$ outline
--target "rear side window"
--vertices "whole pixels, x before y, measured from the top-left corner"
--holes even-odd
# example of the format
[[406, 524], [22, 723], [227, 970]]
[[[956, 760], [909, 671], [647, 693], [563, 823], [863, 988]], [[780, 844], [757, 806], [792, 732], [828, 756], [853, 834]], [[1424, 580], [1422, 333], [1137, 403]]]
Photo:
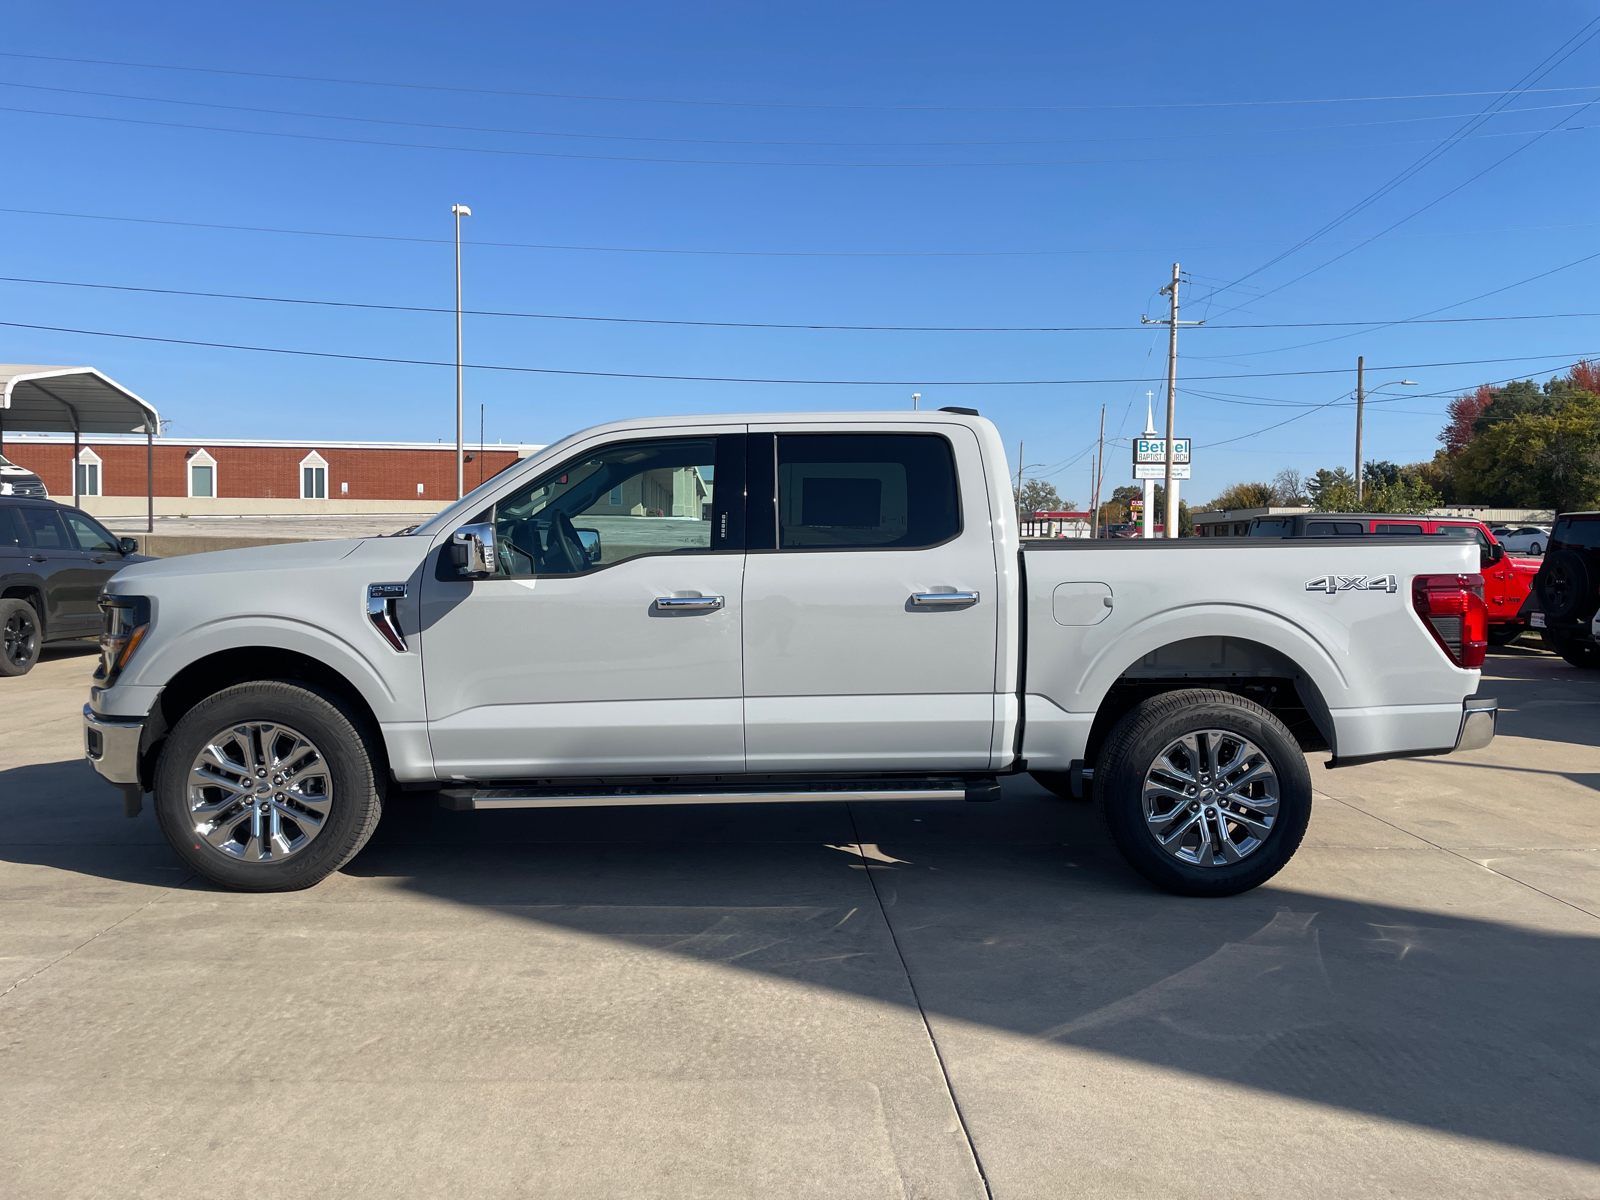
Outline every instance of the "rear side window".
[[[0, 507], [0, 549], [13, 548], [18, 548], [26, 543], [22, 540], [20, 523], [12, 507]], [[4, 463], [4, 459], [0, 458], [0, 463]]]
[[1423, 527], [1419, 524], [1400, 524], [1380, 523], [1375, 527], [1375, 532], [1380, 535], [1422, 535]]
[[65, 550], [70, 548], [64, 527], [53, 509], [24, 506], [13, 510], [21, 519], [25, 543], [36, 549], [50, 549]]
[[1252, 525], [1250, 536], [1259, 537], [1285, 537], [1292, 535], [1293, 519], [1257, 519]]
[[1356, 521], [1316, 521], [1306, 523], [1306, 537], [1358, 536], [1366, 533], [1365, 524]]
[[1576, 518], [1563, 518], [1557, 522], [1551, 536], [1551, 549], [1568, 548], [1591, 549], [1600, 549], [1600, 517], [1578, 517]]
[[784, 434], [777, 437], [778, 549], [913, 549], [937, 545], [958, 535], [961, 527], [960, 502], [953, 454], [948, 440], [933, 434]]

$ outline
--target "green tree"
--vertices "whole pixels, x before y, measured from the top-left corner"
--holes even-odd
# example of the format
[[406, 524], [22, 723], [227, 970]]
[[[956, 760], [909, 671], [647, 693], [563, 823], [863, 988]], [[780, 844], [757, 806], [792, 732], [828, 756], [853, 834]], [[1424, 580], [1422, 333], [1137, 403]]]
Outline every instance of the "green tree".
[[1313, 509], [1320, 512], [1339, 511], [1356, 511], [1356, 492], [1354, 478], [1346, 468], [1339, 467], [1332, 470], [1320, 469], [1306, 481], [1306, 490]]
[[[1561, 391], [1562, 404], [1547, 413], [1538, 411], [1539, 405], [1530, 403], [1521, 411], [1487, 424], [1455, 459], [1452, 473], [1458, 494], [1469, 502], [1521, 507], [1552, 507], [1558, 510], [1593, 507], [1600, 498], [1600, 396], [1568, 387]], [[1491, 417], [1499, 406], [1498, 399], [1484, 414]]]
[[1020, 511], [1029, 515], [1036, 512], [1071, 510], [1076, 502], [1062, 500], [1053, 485], [1045, 481], [1036, 479], [1028, 479], [1023, 482], [1020, 492], [1014, 487], [1014, 498]]
[[1232, 485], [1226, 489], [1207, 505], [1208, 510], [1229, 510], [1254, 508], [1270, 506], [1274, 501], [1276, 490], [1272, 484], [1261, 482], [1246, 482]]

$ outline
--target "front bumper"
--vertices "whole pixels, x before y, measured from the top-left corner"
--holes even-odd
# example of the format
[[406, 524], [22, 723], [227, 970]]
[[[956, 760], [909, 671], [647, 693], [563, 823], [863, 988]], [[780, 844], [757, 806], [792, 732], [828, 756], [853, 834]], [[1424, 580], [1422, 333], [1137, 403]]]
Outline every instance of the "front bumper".
[[112, 717], [96, 714], [87, 703], [83, 709], [85, 740], [85, 755], [100, 775], [110, 782], [124, 788], [140, 787], [139, 768], [139, 753], [145, 718]]
[[1469, 697], [1463, 701], [1463, 717], [1454, 752], [1480, 749], [1489, 745], [1495, 737], [1498, 706], [1496, 699], [1487, 697]]

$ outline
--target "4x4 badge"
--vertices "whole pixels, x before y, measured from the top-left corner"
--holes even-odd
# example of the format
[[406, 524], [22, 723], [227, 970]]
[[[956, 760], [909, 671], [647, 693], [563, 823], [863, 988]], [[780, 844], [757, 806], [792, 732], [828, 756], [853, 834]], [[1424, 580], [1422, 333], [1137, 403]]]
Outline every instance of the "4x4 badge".
[[1331, 594], [1346, 591], [1378, 591], [1392, 594], [1397, 591], [1398, 586], [1396, 574], [1389, 574], [1378, 576], [1358, 576], [1328, 575], [1307, 581], [1305, 585], [1305, 591], [1321, 591]]

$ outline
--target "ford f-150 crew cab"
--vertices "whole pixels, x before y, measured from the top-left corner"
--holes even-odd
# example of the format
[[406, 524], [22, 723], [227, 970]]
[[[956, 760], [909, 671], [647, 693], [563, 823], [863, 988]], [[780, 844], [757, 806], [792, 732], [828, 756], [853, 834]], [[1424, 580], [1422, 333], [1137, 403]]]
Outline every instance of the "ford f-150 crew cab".
[[310, 886], [352, 858], [373, 831], [386, 796], [428, 789], [452, 809], [788, 800], [997, 799], [999, 775], [1028, 771], [1059, 795], [1091, 793], [1128, 862], [1155, 885], [1191, 895], [1233, 894], [1269, 879], [1293, 854], [1310, 819], [1311, 783], [1304, 750], [1332, 750], [1331, 766], [1484, 746], [1494, 734], [1495, 701], [1476, 697], [1487, 631], [1477, 547], [1469, 539], [1379, 538], [1021, 542], [999, 433], [969, 409], [933, 412], [656, 418], [599, 426], [550, 446], [403, 535], [220, 552], [128, 566], [106, 586], [102, 661], [85, 712], [87, 755], [136, 815], [147, 791], [173, 850], [197, 872], [227, 887], [264, 891]]

